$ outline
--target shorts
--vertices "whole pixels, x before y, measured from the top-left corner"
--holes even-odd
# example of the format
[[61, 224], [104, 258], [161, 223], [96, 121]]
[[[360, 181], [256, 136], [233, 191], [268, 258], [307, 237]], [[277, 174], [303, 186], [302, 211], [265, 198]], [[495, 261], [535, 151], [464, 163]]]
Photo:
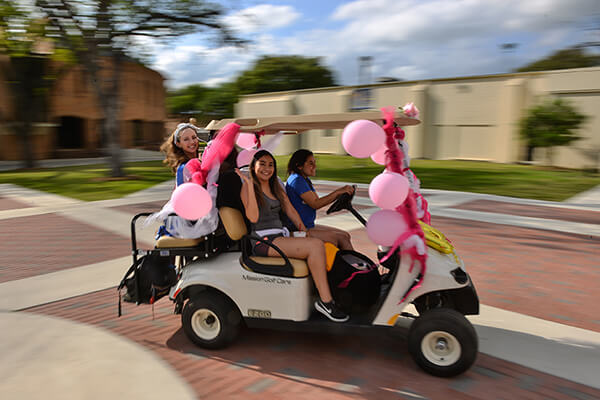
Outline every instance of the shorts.
[[[268, 255], [268, 251], [270, 247], [268, 244], [255, 240], [251, 240], [252, 246], [252, 253], [254, 256], [267, 257]], [[277, 237], [284, 237], [284, 234], [275, 234], [271, 235], [267, 235], [262, 237], [262, 239], [270, 243]]]

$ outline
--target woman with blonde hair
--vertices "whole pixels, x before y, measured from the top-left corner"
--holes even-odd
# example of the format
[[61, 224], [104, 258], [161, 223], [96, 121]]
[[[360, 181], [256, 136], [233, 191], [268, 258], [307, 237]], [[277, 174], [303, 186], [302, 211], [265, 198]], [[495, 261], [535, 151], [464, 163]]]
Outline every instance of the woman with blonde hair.
[[163, 143], [160, 147], [160, 151], [165, 154], [165, 160], [163, 161], [176, 175], [176, 185], [178, 186], [184, 182], [184, 171], [185, 165], [189, 160], [199, 157], [199, 143], [198, 134], [200, 129], [191, 123], [180, 123], [175, 130]]

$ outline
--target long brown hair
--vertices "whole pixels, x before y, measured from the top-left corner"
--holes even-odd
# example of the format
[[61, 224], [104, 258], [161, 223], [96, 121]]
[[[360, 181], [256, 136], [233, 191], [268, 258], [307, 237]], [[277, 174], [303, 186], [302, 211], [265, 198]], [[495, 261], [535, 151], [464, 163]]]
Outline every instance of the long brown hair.
[[[163, 161], [163, 163], [170, 167], [173, 173], [176, 173], [177, 169], [181, 164], [185, 163], [191, 159], [185, 154], [182, 148], [175, 146], [175, 134], [179, 131], [183, 132], [186, 129], [193, 129], [197, 135], [197, 130], [190, 124], [185, 124], [189, 126], [186, 126], [180, 129], [176, 129], [172, 134], [167, 137], [160, 147], [160, 151], [165, 154], [165, 158]], [[198, 157], [199, 146], [196, 152], [196, 157]]]
[[277, 176], [277, 167], [276, 160], [269, 151], [262, 149], [255, 153], [250, 164], [249, 168], [253, 183], [256, 200], [260, 209], [264, 203], [263, 196], [263, 192], [255, 172], [255, 166], [259, 159], [267, 154], [273, 161], [274, 170], [272, 175], [269, 179], [269, 186], [272, 192], [280, 202], [281, 206], [283, 206], [283, 197], [284, 195], [282, 187]]

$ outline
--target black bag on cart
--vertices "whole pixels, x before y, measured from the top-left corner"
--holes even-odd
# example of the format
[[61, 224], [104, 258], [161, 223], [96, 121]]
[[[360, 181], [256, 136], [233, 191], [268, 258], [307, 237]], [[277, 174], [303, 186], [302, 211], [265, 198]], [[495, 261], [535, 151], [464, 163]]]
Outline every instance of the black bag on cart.
[[339, 250], [336, 254], [331, 269], [327, 272], [329, 285], [334, 299], [337, 305], [347, 312], [363, 311], [376, 303], [380, 293], [381, 285], [380, 275], [376, 264], [367, 257], [357, 252], [350, 250]]
[[[174, 267], [171, 263], [171, 257], [167, 256], [162, 256], [157, 252], [151, 252], [137, 260], [129, 269], [119, 285], [118, 290], [126, 287], [127, 291], [123, 298], [124, 301], [139, 303], [151, 304], [167, 294], [172, 286], [177, 283], [177, 275]], [[133, 276], [129, 277], [132, 272]]]

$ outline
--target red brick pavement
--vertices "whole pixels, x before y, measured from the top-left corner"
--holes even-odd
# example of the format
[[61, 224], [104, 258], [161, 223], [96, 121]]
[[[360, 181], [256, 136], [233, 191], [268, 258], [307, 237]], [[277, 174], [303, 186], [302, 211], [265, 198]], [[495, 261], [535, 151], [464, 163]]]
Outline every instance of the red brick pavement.
[[571, 209], [543, 206], [519, 204], [487, 200], [475, 200], [458, 205], [452, 208], [476, 211], [492, 212], [497, 213], [524, 216], [559, 220], [592, 224], [600, 224], [600, 212], [591, 211], [587, 210]]
[[161, 210], [164, 205], [168, 201], [155, 201], [132, 204], [121, 206], [112, 207], [111, 209], [131, 214], [132, 217], [138, 213], [149, 212], [156, 212]]
[[406, 351], [406, 341], [392, 332], [367, 335], [334, 336], [327, 334], [294, 333], [264, 330], [243, 330], [241, 336], [227, 349], [211, 351], [201, 349], [190, 343], [181, 330], [179, 316], [173, 315], [171, 303], [165, 299], [156, 304], [154, 321], [151, 316], [151, 306], [124, 304], [124, 316], [116, 318], [116, 289], [109, 289], [33, 308], [27, 311], [60, 317], [101, 327], [130, 339], [154, 351], [171, 365], [192, 387], [199, 398], [290, 399], [380, 399], [415, 398], [448, 399], [573, 399], [589, 399], [600, 398], [600, 391], [489, 356], [480, 354], [474, 366], [463, 375], [449, 379], [434, 378], [419, 370]]
[[[433, 226], [441, 230], [452, 242], [465, 263], [466, 268], [474, 281], [481, 303], [508, 310], [564, 324], [600, 332], [600, 293], [597, 289], [600, 283], [600, 237], [592, 238], [565, 233], [523, 228], [450, 218], [433, 217]], [[376, 246], [368, 239], [365, 229], [352, 230], [353, 243], [356, 249], [376, 260]]]
[[130, 243], [128, 238], [79, 222], [54, 214], [42, 214], [42, 215], [22, 217], [0, 220], [0, 282], [4, 282], [109, 260], [130, 254]]
[[9, 198], [4, 197], [0, 197], [0, 211], [7, 210], [26, 208], [31, 207], [31, 206], [25, 203]]

